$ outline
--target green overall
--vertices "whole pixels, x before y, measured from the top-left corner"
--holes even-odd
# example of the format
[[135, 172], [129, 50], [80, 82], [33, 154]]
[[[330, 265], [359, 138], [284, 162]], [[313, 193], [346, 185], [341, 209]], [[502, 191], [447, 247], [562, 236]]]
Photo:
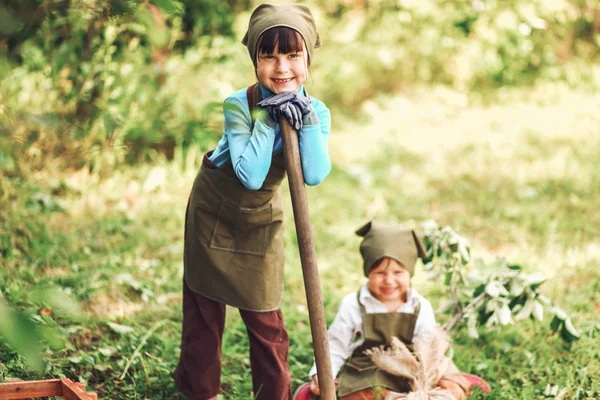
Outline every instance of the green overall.
[[408, 346], [412, 344], [416, 322], [420, 311], [420, 304], [416, 306], [414, 313], [387, 312], [383, 313], [367, 313], [357, 293], [363, 324], [364, 343], [354, 350], [351, 356], [345, 365], [340, 375], [338, 392], [338, 396], [346, 396], [359, 391], [370, 388], [381, 387], [397, 392], [406, 392], [410, 391], [408, 380], [404, 378], [392, 375], [378, 368], [363, 351], [381, 346], [389, 347], [393, 336], [397, 337]]
[[[283, 214], [280, 185], [285, 175], [283, 151], [273, 155], [270, 169], [261, 188], [255, 191], [245, 188], [235, 174], [231, 161], [219, 168], [204, 163], [196, 177], [191, 193], [187, 210], [184, 255], [185, 282], [194, 291], [206, 297], [231, 306], [252, 311], [270, 311], [279, 309], [283, 293], [284, 257]], [[248, 88], [247, 95], [251, 112], [261, 99], [260, 88], [257, 84]]]

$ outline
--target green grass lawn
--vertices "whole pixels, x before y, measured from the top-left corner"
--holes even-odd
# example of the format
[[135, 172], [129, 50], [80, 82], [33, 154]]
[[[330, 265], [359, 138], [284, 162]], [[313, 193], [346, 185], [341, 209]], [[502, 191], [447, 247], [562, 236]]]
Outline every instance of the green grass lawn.
[[[453, 329], [455, 363], [463, 370], [483, 376], [491, 383], [494, 393], [485, 396], [476, 390], [473, 399], [600, 399], [600, 319], [600, 134], [597, 99], [588, 95], [545, 88], [529, 92], [506, 92], [502, 102], [484, 107], [475, 105], [448, 91], [416, 91], [404, 97], [385, 100], [386, 107], [372, 103], [365, 105], [373, 118], [360, 124], [337, 121], [330, 143], [334, 169], [323, 185], [307, 189], [327, 319], [330, 323], [344, 294], [356, 290], [363, 280], [355, 229], [370, 218], [415, 224], [431, 218], [469, 238], [475, 255], [489, 260], [500, 255], [523, 266], [526, 272], [541, 272], [551, 278], [542, 287], [570, 316], [583, 337], [570, 346], [550, 332], [548, 320], [480, 330], [480, 339], [470, 339], [464, 326]], [[33, 372], [14, 349], [0, 345], [0, 380], [65, 377], [84, 382], [104, 399], [181, 399], [171, 378], [179, 354], [184, 213], [187, 196], [197, 170], [192, 166], [201, 154], [191, 152], [184, 157], [178, 153], [174, 162], [119, 169], [101, 180], [98, 174], [81, 171], [40, 171], [26, 181], [5, 178], [0, 181], [0, 293], [11, 306], [52, 333], [43, 349], [43, 365]], [[311, 337], [290, 201], [284, 181], [286, 216], [286, 291], [282, 307], [291, 342], [290, 359], [294, 388], [304, 380], [312, 362]], [[249, 357], [244, 325], [235, 309], [228, 309], [223, 355], [222, 399], [252, 399]], [[439, 284], [428, 281], [419, 269], [412, 283], [438, 307], [443, 295]], [[24, 348], [30, 348], [27, 335], [14, 339]]]

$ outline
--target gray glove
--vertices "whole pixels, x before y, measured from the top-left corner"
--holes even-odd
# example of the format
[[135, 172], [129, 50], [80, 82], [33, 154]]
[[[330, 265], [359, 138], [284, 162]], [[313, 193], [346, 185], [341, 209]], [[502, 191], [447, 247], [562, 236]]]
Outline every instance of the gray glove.
[[281, 116], [285, 117], [295, 130], [300, 130], [303, 126], [303, 115], [309, 113], [310, 100], [306, 97], [295, 92], [283, 92], [265, 99], [258, 103], [259, 106], [266, 107], [269, 117], [274, 123], [278, 122]]
[[309, 104], [309, 107], [308, 107], [306, 112], [304, 113], [302, 118], [303, 126], [319, 125], [320, 121], [315, 110], [312, 105], [313, 104]]

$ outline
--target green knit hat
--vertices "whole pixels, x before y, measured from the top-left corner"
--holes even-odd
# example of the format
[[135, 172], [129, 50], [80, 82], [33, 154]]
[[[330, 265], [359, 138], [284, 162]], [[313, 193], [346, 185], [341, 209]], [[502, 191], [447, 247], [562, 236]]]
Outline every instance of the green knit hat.
[[310, 10], [307, 6], [300, 4], [277, 4], [265, 3], [258, 6], [253, 12], [250, 18], [248, 30], [243, 39], [242, 43], [247, 46], [252, 62], [256, 67], [256, 53], [258, 40], [263, 33], [269, 29], [276, 27], [288, 27], [293, 29], [300, 33], [304, 40], [309, 59], [312, 60], [312, 55], [314, 48], [320, 47], [321, 43], [314, 19]]
[[364, 238], [360, 245], [360, 251], [364, 261], [363, 267], [365, 276], [367, 277], [373, 265], [383, 257], [393, 258], [404, 266], [409, 272], [412, 277], [417, 259], [425, 257], [425, 252], [417, 236], [413, 230], [399, 226], [387, 224], [376, 221], [372, 221], [357, 229], [356, 234]]

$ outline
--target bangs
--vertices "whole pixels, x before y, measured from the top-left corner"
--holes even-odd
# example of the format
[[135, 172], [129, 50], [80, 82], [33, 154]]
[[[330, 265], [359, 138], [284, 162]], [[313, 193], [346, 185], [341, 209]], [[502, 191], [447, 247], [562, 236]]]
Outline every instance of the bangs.
[[285, 27], [274, 27], [264, 32], [259, 39], [257, 49], [257, 56], [261, 54], [273, 54], [277, 44], [277, 51], [281, 54], [297, 53], [304, 50], [304, 42], [302, 36], [298, 32], [291, 28]]
[[373, 264], [369, 269], [369, 273], [375, 269], [379, 267], [383, 264], [386, 259], [386, 257], [382, 257], [373, 263]]
[[386, 256], [383, 256], [377, 260], [371, 267], [369, 270], [369, 272], [383, 265], [385, 266], [384, 272], [391, 268], [391, 260], [395, 261], [398, 265], [407, 270], [407, 269], [404, 265], [404, 264], [398, 261], [394, 258]]

